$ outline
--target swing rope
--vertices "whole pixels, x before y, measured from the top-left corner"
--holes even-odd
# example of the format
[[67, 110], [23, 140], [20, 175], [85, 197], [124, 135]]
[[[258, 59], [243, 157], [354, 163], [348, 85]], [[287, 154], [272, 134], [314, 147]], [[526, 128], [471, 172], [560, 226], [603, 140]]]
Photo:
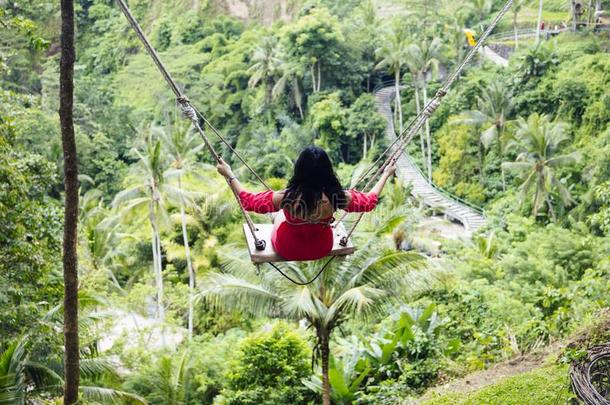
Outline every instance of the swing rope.
[[[164, 65], [156, 51], [152, 46], [124, 0], [116, 0], [118, 5], [154, 62], [175, 95], [178, 103], [183, 113], [191, 122], [193, 126], [200, 135], [206, 147], [216, 162], [221, 163], [221, 158], [208, 138], [204, 130], [199, 123], [199, 117], [200, 115], [180, 89]], [[266, 246], [266, 241], [259, 239], [256, 234], [256, 228], [249, 214], [242, 206], [240, 202], [239, 196], [232, 188], [228, 179], [225, 179], [235, 198], [245, 219], [249, 229], [254, 239], [257, 250], [264, 250]], [[213, 132], [233, 151], [229, 144], [218, 132], [213, 126], [209, 125]], [[250, 171], [252, 172], [259, 178], [254, 171], [246, 164]], [[208, 124], [207, 120], [203, 121]]]
[[[447, 93], [467, 65], [478, 51], [496, 26], [512, 5], [514, 0], [509, 0], [487, 28], [477, 44], [470, 50], [466, 57], [429, 102], [404, 130], [368, 168], [359, 177], [354, 186], [360, 184], [373, 170], [382, 159], [391, 152], [385, 161], [378, 168], [365, 184], [364, 189], [368, 188], [372, 183], [385, 169], [388, 165], [397, 160], [400, 155], [405, 153], [406, 148], [411, 140], [440, 105], [441, 100]], [[208, 138], [204, 129], [200, 124], [200, 119], [219, 139], [244, 165], [267, 190], [272, 190], [265, 182], [209, 121], [192, 104], [180, 89], [164, 65], [124, 0], [116, 0], [117, 4], [142, 43], [173, 92], [183, 113], [190, 121], [202, 138], [206, 147], [216, 162], [221, 163], [222, 159]], [[266, 246], [266, 241], [258, 238], [256, 234], [257, 229], [250, 216], [241, 204], [239, 196], [231, 186], [229, 180], [225, 179], [235, 198], [255, 242], [256, 249], [262, 251]], [[273, 263], [268, 263], [273, 267], [283, 276], [295, 284], [300, 285], [307, 285], [313, 283], [331, 263], [337, 256], [332, 256], [311, 281], [304, 283], [296, 281], [283, 272]], [[361, 213], [345, 236], [340, 241], [341, 246], [346, 246], [348, 242], [364, 215]], [[348, 213], [344, 213], [338, 222], [343, 221]]]
[[306, 286], [311, 284], [317, 280], [323, 273], [326, 269], [338, 256], [331, 256], [326, 262], [320, 269], [313, 278], [308, 281], [302, 282], [296, 280], [289, 276], [278, 266], [275, 263], [271, 262], [268, 264], [272, 267], [280, 274], [291, 282], [296, 285], [302, 286]]

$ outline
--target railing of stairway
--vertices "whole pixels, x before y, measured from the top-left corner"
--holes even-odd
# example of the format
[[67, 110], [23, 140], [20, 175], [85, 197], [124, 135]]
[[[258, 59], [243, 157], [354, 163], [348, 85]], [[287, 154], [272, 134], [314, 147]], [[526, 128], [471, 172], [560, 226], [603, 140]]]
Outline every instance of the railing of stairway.
[[[418, 172], [428, 183], [428, 184], [440, 194], [447, 198], [451, 199], [473, 210], [481, 215], [485, 216], [485, 209], [462, 198], [438, 186], [433, 182], [428, 180], [427, 175], [424, 174], [421, 169], [413, 160], [409, 154], [406, 152], [402, 154], [409, 160], [411, 164]], [[380, 90], [384, 88], [396, 86], [394, 80], [385, 80], [375, 86], [373, 90], [373, 94], [375, 94]], [[399, 86], [402, 88], [410, 87], [410, 86], [402, 84]]]

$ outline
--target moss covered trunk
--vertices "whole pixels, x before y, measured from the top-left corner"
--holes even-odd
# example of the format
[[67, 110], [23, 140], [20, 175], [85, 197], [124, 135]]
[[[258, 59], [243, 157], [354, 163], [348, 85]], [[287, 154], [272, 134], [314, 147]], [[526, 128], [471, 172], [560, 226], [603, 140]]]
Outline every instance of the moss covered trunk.
[[73, 85], [75, 53], [74, 44], [74, 7], [73, 0], [61, 0], [61, 48], [60, 71], [60, 105], [59, 109], [64, 166], [65, 203], [64, 216], [63, 255], [64, 289], [64, 374], [65, 378], [64, 395], [64, 403], [69, 405], [78, 403], [79, 379], [79, 348], [78, 325], [78, 278], [77, 245], [78, 206], [79, 202], [77, 155], [73, 118], [74, 83]]

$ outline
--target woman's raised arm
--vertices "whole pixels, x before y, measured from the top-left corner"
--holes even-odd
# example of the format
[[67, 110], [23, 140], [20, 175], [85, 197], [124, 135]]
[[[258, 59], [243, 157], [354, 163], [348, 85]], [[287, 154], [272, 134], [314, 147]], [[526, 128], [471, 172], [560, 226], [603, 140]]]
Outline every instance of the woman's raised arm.
[[374, 193], [380, 195], [387, 181], [396, 171], [396, 159], [393, 159], [384, 170], [380, 178], [370, 191], [369, 193]]
[[234, 174], [230, 166], [225, 161], [221, 159], [221, 161], [217, 166], [218, 172], [226, 178], [229, 185], [238, 196], [239, 196], [241, 205], [248, 211], [253, 211], [259, 213], [267, 213], [279, 211], [284, 192], [273, 192], [271, 190], [259, 193], [251, 193], [242, 185]]

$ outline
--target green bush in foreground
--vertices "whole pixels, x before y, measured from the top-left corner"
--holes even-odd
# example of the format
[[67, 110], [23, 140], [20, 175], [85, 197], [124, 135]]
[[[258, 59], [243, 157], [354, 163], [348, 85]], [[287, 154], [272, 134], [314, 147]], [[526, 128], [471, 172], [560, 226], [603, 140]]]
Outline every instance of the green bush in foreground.
[[224, 399], [221, 404], [253, 404], [298, 404], [315, 403], [317, 395], [312, 392], [302, 384], [301, 380], [310, 376], [311, 370], [309, 360], [310, 352], [304, 339], [292, 330], [291, 326], [280, 322], [271, 331], [255, 334], [245, 339], [239, 347], [240, 354], [227, 376], [229, 389], [222, 392]]

